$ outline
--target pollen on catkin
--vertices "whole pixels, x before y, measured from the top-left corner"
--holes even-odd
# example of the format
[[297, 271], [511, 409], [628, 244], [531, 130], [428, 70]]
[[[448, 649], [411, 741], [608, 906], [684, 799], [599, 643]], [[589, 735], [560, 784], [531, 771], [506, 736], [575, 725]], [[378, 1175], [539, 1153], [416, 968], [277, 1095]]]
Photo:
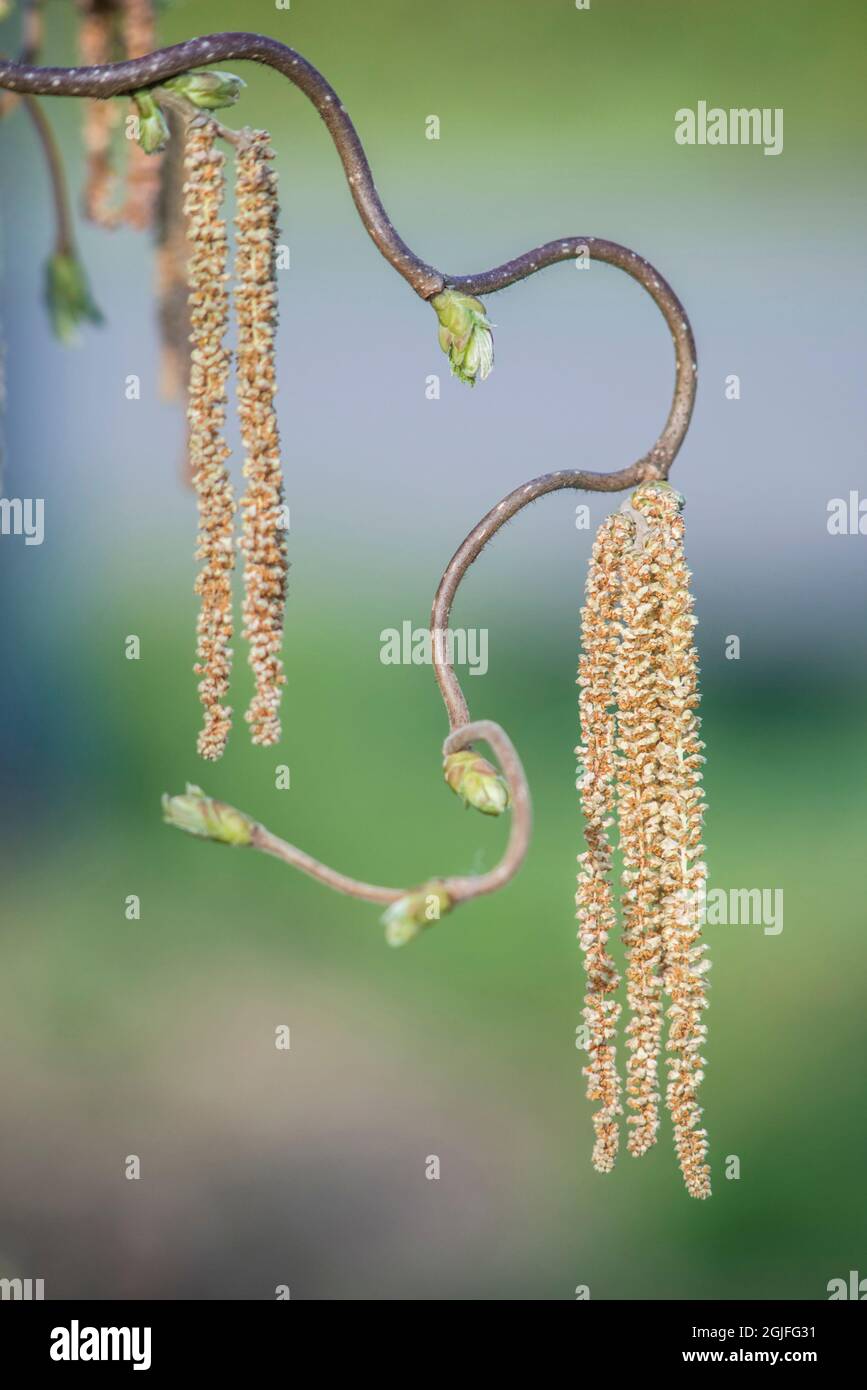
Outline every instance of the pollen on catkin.
[[657, 575], [657, 557], [662, 541], [655, 529], [639, 539], [632, 521], [633, 537], [623, 556], [618, 650], [615, 665], [615, 692], [617, 707], [617, 796], [620, 846], [623, 860], [622, 885], [623, 940], [625, 945], [627, 1002], [631, 1014], [626, 1030], [627, 1065], [628, 1151], [638, 1157], [655, 1144], [659, 1122], [658, 1059], [663, 1025], [660, 854], [662, 823], [658, 796], [657, 749], [661, 714], [660, 665], [666, 639], [661, 620], [662, 595]]
[[587, 850], [578, 857], [579, 868], [576, 897], [579, 942], [584, 955], [586, 986], [583, 1014], [588, 1034], [586, 1046], [589, 1061], [584, 1068], [588, 1099], [602, 1103], [593, 1118], [595, 1137], [592, 1159], [595, 1169], [606, 1173], [613, 1168], [619, 1145], [619, 1117], [622, 1113], [620, 1081], [616, 1063], [616, 1027], [622, 1007], [612, 997], [621, 980], [606, 944], [616, 924], [612, 880], [612, 849], [608, 834], [614, 807], [614, 763], [615, 727], [612, 700], [617, 637], [615, 619], [620, 584], [619, 567], [623, 546], [630, 536], [630, 524], [624, 516], [616, 514], [601, 525], [593, 547], [581, 617], [582, 651], [578, 667], [579, 707], [582, 742], [575, 751], [580, 761], [578, 778]]
[[232, 611], [231, 574], [234, 563], [233, 527], [235, 509], [233, 491], [226, 467], [229, 451], [224, 435], [230, 355], [223, 343], [229, 320], [227, 224], [219, 215], [225, 185], [223, 156], [215, 147], [215, 129], [211, 121], [192, 122], [188, 130], [185, 158], [184, 207], [188, 229], [188, 268], [191, 356], [188, 405], [190, 467], [198, 504], [199, 530], [196, 559], [202, 561], [194, 589], [200, 597], [195, 671], [201, 678], [198, 688], [205, 715], [198, 741], [199, 755], [211, 761], [222, 756], [231, 725], [231, 709], [224, 705], [231, 668]]
[[664, 990], [668, 1000], [667, 1083], [666, 1102], [672, 1117], [675, 1147], [688, 1192], [695, 1198], [708, 1197], [711, 1190], [706, 1131], [701, 1125], [702, 1111], [697, 1099], [706, 1059], [702, 1056], [707, 1030], [702, 1020], [707, 1001], [705, 948], [701, 941], [698, 911], [706, 874], [702, 834], [704, 808], [702, 787], [703, 745], [700, 739], [698, 661], [692, 633], [696, 623], [683, 545], [684, 527], [678, 495], [668, 488], [651, 487], [636, 495], [634, 506], [644, 512], [657, 539], [655, 572], [660, 598], [660, 622], [665, 638], [660, 657], [661, 710], [656, 760], [662, 835], [659, 844], [659, 867]]
[[240, 503], [242, 514], [241, 548], [244, 558], [243, 636], [249, 643], [249, 659], [255, 682], [255, 691], [246, 715], [254, 744], [269, 746], [280, 740], [280, 692], [285, 681], [281, 657], [285, 603], [287, 566], [282, 466], [275, 402], [276, 387], [275, 344], [278, 314], [275, 266], [278, 208], [277, 183], [267, 131], [254, 131], [238, 153], [236, 169], [236, 236], [237, 394], [247, 487]]

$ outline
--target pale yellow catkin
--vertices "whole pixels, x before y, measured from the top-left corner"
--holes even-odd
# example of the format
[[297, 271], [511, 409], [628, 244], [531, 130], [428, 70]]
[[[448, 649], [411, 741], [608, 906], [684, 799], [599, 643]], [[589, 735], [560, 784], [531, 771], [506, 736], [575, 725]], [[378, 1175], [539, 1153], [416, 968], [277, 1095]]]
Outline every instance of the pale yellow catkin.
[[583, 1014], [588, 1035], [586, 1043], [588, 1062], [584, 1069], [588, 1099], [601, 1103], [593, 1118], [595, 1137], [592, 1161], [599, 1172], [612, 1170], [619, 1146], [619, 1118], [622, 1114], [621, 1089], [616, 1062], [616, 1029], [621, 1008], [612, 997], [621, 980], [606, 944], [616, 925], [612, 880], [612, 850], [609, 833], [614, 805], [614, 763], [615, 729], [612, 701], [617, 639], [615, 620], [619, 591], [619, 568], [623, 546], [631, 534], [628, 519], [616, 513], [601, 525], [593, 547], [581, 617], [582, 650], [578, 667], [579, 707], [582, 742], [575, 751], [580, 760], [579, 779], [586, 851], [580, 855], [576, 899], [579, 943], [584, 954], [586, 989]]
[[682, 499], [665, 483], [648, 483], [635, 490], [627, 509], [603, 522], [594, 545], [582, 618], [582, 655], [579, 672], [582, 737], [580, 786], [588, 850], [581, 856], [576, 901], [588, 983], [584, 1014], [589, 1033], [588, 1097], [603, 1102], [594, 1119], [597, 1139], [592, 1160], [598, 1169], [609, 1172], [616, 1157], [622, 1106], [615, 1057], [618, 974], [607, 944], [615, 921], [608, 829], [616, 807], [623, 864], [622, 901], [628, 1006], [626, 1092], [630, 1153], [642, 1155], [656, 1140], [659, 1123], [658, 1061], [666, 1013], [668, 1020], [666, 1102], [672, 1118], [676, 1151], [689, 1195], [699, 1198], [710, 1196], [710, 1170], [698, 1092], [703, 1077], [708, 968], [699, 928], [706, 873], [703, 858], [702, 743], [699, 736], [698, 659], [693, 640], [694, 616], [683, 546]]
[[224, 434], [230, 355], [223, 342], [228, 325], [228, 248], [226, 224], [219, 214], [225, 186], [222, 154], [216, 149], [214, 124], [200, 119], [188, 129], [185, 159], [184, 210], [187, 218], [189, 255], [188, 265], [191, 354], [188, 406], [190, 466], [199, 509], [198, 560], [203, 561], [194, 587], [200, 598], [195, 672], [202, 677], [198, 689], [206, 717], [197, 743], [200, 756], [212, 761], [222, 756], [231, 725], [231, 709], [225, 705], [231, 666], [232, 610], [231, 577], [234, 561], [233, 533], [235, 505], [226, 465], [229, 451]]
[[245, 456], [243, 470], [248, 485], [241, 500], [244, 567], [243, 635], [249, 643], [249, 659], [255, 682], [255, 691], [246, 715], [253, 743], [268, 746], [279, 741], [281, 688], [285, 682], [281, 657], [287, 574], [283, 481], [275, 400], [276, 386], [275, 343], [278, 315], [275, 264], [278, 210], [277, 183], [267, 131], [254, 131], [238, 154], [236, 169], [236, 229], [237, 400]]
[[702, 840], [704, 806], [702, 788], [703, 744], [700, 739], [698, 659], [692, 635], [696, 622], [684, 553], [684, 525], [676, 493], [658, 488], [636, 505], [641, 507], [660, 541], [656, 565], [657, 581], [662, 599], [659, 619], [666, 638], [660, 667], [662, 702], [657, 759], [662, 836], [659, 847], [665, 994], [670, 998], [666, 1101], [672, 1117], [675, 1146], [688, 1192], [695, 1198], [707, 1198], [711, 1191], [708, 1145], [698, 1094], [706, 1063], [702, 1054], [707, 1032], [703, 1017], [707, 1004], [707, 962], [700, 932], [699, 905], [703, 898], [706, 873]]
[[660, 666], [665, 639], [661, 618], [662, 595], [657, 575], [657, 559], [662, 540], [655, 529], [639, 537], [632, 521], [632, 540], [624, 551], [615, 680], [617, 708], [617, 793], [620, 845], [623, 860], [622, 889], [623, 938], [626, 952], [627, 1001], [630, 1015], [626, 1030], [627, 1065], [628, 1151], [638, 1157], [656, 1142], [659, 1120], [658, 1060], [663, 1024], [662, 977], [662, 921], [660, 869], [661, 814], [658, 797], [657, 747], [661, 714]]

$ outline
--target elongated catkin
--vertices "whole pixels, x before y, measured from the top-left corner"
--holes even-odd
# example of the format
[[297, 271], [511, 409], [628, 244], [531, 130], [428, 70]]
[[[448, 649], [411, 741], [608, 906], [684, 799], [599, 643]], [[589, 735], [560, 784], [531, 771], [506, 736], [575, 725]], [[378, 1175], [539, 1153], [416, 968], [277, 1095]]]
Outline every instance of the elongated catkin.
[[609, 1172], [617, 1154], [622, 1106], [615, 1051], [618, 975], [608, 944], [615, 918], [608, 830], [616, 808], [623, 865], [621, 892], [629, 1020], [626, 1029], [626, 1097], [629, 1152], [639, 1157], [655, 1142], [659, 1125], [659, 1056], [667, 1017], [666, 1103], [672, 1117], [675, 1147], [688, 1192], [699, 1199], [710, 1195], [710, 1170], [698, 1092], [703, 1076], [708, 964], [700, 935], [699, 909], [706, 871], [703, 861], [702, 743], [699, 737], [697, 653], [692, 639], [695, 621], [683, 548], [682, 499], [665, 483], [647, 483], [635, 491], [627, 509], [603, 522], [593, 549], [582, 618], [582, 654], [579, 673], [583, 765], [580, 779], [587, 851], [581, 857], [576, 900], [588, 982], [584, 1013], [589, 1032], [588, 1098], [603, 1102], [595, 1117], [594, 1165]]
[[230, 453], [224, 437], [230, 355], [223, 342], [228, 324], [228, 247], [225, 221], [219, 216], [224, 188], [223, 155], [216, 149], [214, 127], [209, 121], [193, 122], [188, 131], [185, 160], [184, 210], [188, 220], [188, 258], [189, 304], [192, 345], [188, 405], [190, 466], [200, 514], [197, 559], [203, 562], [194, 587], [200, 598], [195, 672], [201, 677], [198, 689], [206, 717], [197, 743], [200, 756], [215, 761], [223, 753], [231, 725], [231, 709], [223, 703], [227, 695], [231, 665], [232, 611], [231, 577], [234, 561], [234, 496], [225, 463]]
[[287, 561], [282, 468], [275, 402], [276, 385], [275, 344], [278, 317], [275, 266], [278, 207], [276, 178], [267, 131], [253, 132], [237, 158], [236, 207], [237, 244], [235, 301], [238, 326], [237, 371], [238, 408], [245, 454], [243, 470], [248, 485], [241, 500], [244, 571], [243, 635], [249, 643], [249, 659], [255, 679], [255, 693], [245, 716], [254, 743], [268, 746], [279, 741], [281, 688], [285, 682], [281, 657], [286, 590]]
[[582, 613], [582, 651], [578, 667], [579, 705], [582, 742], [575, 751], [580, 760], [579, 781], [587, 851], [580, 855], [576, 900], [580, 945], [585, 957], [586, 987], [583, 1015], [588, 1032], [586, 1076], [588, 1099], [601, 1102], [593, 1118], [596, 1137], [591, 1161], [600, 1172], [612, 1170], [619, 1146], [619, 1117], [622, 1113], [614, 1037], [621, 1007], [612, 997], [621, 981], [606, 944], [616, 925], [612, 880], [612, 851], [608, 832], [614, 806], [614, 751], [615, 727], [612, 700], [617, 638], [615, 619], [620, 587], [619, 569], [623, 545], [630, 533], [626, 518], [615, 514], [600, 527], [592, 552]]

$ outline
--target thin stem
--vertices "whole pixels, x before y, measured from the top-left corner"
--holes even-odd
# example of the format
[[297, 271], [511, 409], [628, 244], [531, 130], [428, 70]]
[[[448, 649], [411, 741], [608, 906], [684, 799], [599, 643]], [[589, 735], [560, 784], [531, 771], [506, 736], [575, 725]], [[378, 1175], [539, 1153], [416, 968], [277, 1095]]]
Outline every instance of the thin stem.
[[[442, 882], [452, 902], [457, 904], [498, 890], [514, 876], [525, 858], [530, 839], [532, 816], [528, 784], [517, 752], [505, 732], [493, 721], [480, 721], [452, 732], [443, 746], [443, 755], [458, 751], [476, 740], [487, 741], [498, 759], [504, 775], [509, 783], [512, 811], [510, 836], [503, 857], [495, 868], [482, 875], [445, 878]], [[365, 901], [387, 905], [404, 896], [406, 889], [375, 885], [349, 877], [315, 859], [304, 851], [278, 837], [261, 825], [255, 824], [250, 842], [254, 848], [279, 859], [336, 891]]]
[[251, 846], [297, 869], [337, 892], [365, 901], [386, 905], [397, 900], [404, 895], [405, 890], [374, 885], [347, 876], [315, 859], [304, 851], [268, 831], [264, 826], [258, 824], [252, 829]]
[[74, 240], [73, 223], [62, 159], [51, 127], [40, 104], [32, 96], [24, 94], [22, 101], [36, 131], [42, 147], [48, 171], [55, 214], [55, 249], [57, 253], [71, 255], [74, 250]]

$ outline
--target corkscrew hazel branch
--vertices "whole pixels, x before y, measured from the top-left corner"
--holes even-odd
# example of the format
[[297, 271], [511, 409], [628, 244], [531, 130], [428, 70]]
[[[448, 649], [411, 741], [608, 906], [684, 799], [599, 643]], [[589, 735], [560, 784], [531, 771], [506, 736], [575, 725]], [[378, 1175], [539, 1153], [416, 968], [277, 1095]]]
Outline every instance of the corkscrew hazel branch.
[[[465, 573], [504, 523], [540, 496], [566, 488], [614, 493], [652, 479], [666, 479], [689, 425], [696, 388], [696, 349], [686, 313], [670, 286], [653, 266], [630, 249], [592, 235], [553, 240], [485, 272], [449, 277], [420, 258], [402, 240], [387, 215], [355, 127], [333, 88], [316, 68], [292, 49], [264, 35], [230, 32], [192, 39], [137, 59], [93, 68], [46, 68], [0, 60], [0, 88], [20, 93], [106, 98], [156, 87], [181, 74], [225, 60], [248, 60], [271, 66], [298, 87], [316, 107], [335, 143], [360, 219], [380, 252], [422, 299], [430, 300], [449, 289], [470, 297], [496, 292], [551, 265], [583, 255], [625, 271], [643, 287], [659, 308], [673, 338], [676, 368], [675, 389], [668, 417], [658, 440], [644, 456], [627, 468], [607, 473], [567, 470], [543, 475], [513, 490], [482, 519], [453, 555], [435, 595], [431, 623], [433, 632], [447, 629], [453, 601]], [[447, 654], [448, 644], [433, 642], [435, 669], [452, 730], [445, 749], [449, 753], [470, 745], [474, 737], [487, 740], [496, 753], [508, 781], [513, 809], [512, 831], [505, 855], [495, 870], [475, 878], [444, 880], [455, 902], [498, 889], [515, 875], [526, 853], [530, 828], [529, 794], [517, 754], [503, 729], [490, 721], [470, 724], [467, 704]], [[256, 845], [341, 891], [371, 901], [393, 903], [401, 892], [349, 880], [257, 826]]]
[[0, 61], [0, 89], [38, 94], [105, 98], [153, 87], [188, 71], [228, 59], [247, 60], [270, 66], [290, 80], [308, 97], [326, 124], [344, 168], [351, 193], [364, 226], [386, 260], [401, 274], [422, 298], [429, 299], [449, 286], [471, 296], [493, 293], [548, 266], [583, 253], [627, 271], [642, 283], [659, 305], [669, 323], [678, 351], [680, 405], [677, 422], [685, 431], [693, 392], [689, 372], [694, 363], [694, 350], [688, 321], [676, 297], [652, 266], [629, 249], [594, 237], [573, 237], [547, 243], [493, 269], [473, 275], [447, 276], [421, 259], [402, 240], [389, 219], [373, 181], [372, 173], [355, 127], [333, 88], [315, 67], [291, 48], [268, 36], [239, 32], [226, 32], [193, 39], [158, 50], [142, 58], [91, 68], [36, 67], [26, 62]]
[[[476, 740], [487, 741], [497, 756], [509, 785], [512, 804], [512, 821], [509, 839], [503, 857], [493, 869], [482, 875], [460, 877], [445, 877], [440, 880], [453, 905], [496, 891], [513, 877], [523, 862], [529, 844], [532, 816], [528, 785], [518, 754], [505, 732], [493, 721], [479, 721], [452, 732], [443, 745], [443, 755], [458, 751]], [[408, 890], [359, 882], [320, 863], [304, 852], [273, 835], [262, 826], [256, 825], [252, 833], [251, 845], [280, 859], [339, 892], [371, 902], [390, 904], [404, 897]]]
[[[345, 875], [277, 836], [242, 812], [207, 797], [197, 787], [188, 787], [185, 796], [163, 797], [164, 820], [189, 833], [221, 843], [249, 846], [277, 858], [336, 891], [361, 900], [388, 906], [405, 898], [410, 890], [371, 884]], [[487, 742], [497, 757], [508, 784], [512, 808], [512, 819], [508, 843], [500, 862], [490, 871], [479, 875], [438, 879], [452, 906], [498, 890], [516, 874], [526, 855], [531, 834], [532, 814], [528, 784], [520, 759], [511, 741], [499, 725], [491, 721], [483, 720], [452, 731], [443, 745], [444, 757], [452, 754], [479, 740]]]

